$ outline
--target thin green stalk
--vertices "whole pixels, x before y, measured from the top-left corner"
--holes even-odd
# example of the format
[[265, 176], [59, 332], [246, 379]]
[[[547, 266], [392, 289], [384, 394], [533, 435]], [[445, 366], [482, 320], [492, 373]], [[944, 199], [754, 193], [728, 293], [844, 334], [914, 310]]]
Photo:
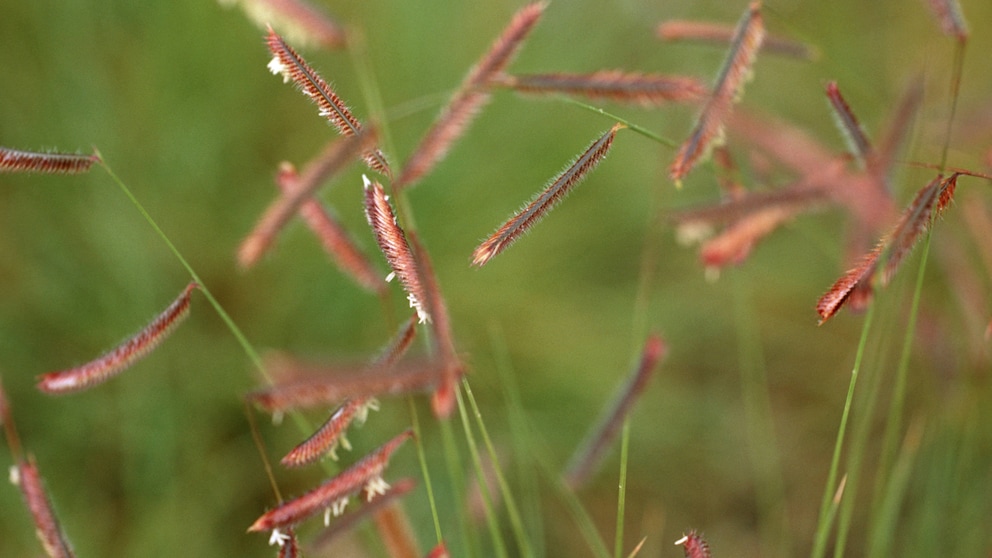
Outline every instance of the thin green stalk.
[[[454, 509], [458, 510], [464, 501], [465, 503], [466, 486], [461, 456], [457, 446], [450, 421], [443, 420], [439, 422], [444, 448], [445, 457], [454, 504]], [[482, 554], [476, 537], [471, 536], [468, 523], [468, 519], [464, 513], [455, 513], [460, 534], [466, 546], [465, 550], [467, 556], [481, 556]], [[448, 545], [450, 551], [452, 546]]]
[[469, 421], [460, 387], [455, 390], [460, 416], [472, 458], [486, 516], [487, 523], [497, 556], [508, 558], [507, 550], [501, 536], [490, 493], [487, 484], [482, 466], [481, 459]]
[[484, 442], [486, 446], [507, 511], [511, 523], [511, 527], [517, 540], [519, 554], [526, 558], [532, 558], [534, 553], [524, 529], [520, 514], [513, 495], [500, 467], [494, 446], [490, 438], [467, 378], [463, 378], [462, 383]]
[[764, 543], [778, 550], [777, 555], [788, 556], [792, 554], [788, 532], [788, 515], [784, 504], [786, 500], [784, 483], [775, 431], [771, 401], [759, 325], [751, 305], [749, 285], [745, 285], [745, 277], [738, 276], [734, 282], [735, 318], [737, 329], [738, 353], [743, 403], [745, 408], [748, 444], [755, 480], [759, 511], [759, 525]]
[[870, 535], [869, 550], [867, 554], [868, 558], [893, 556], [893, 545], [894, 533], [899, 520], [899, 512], [908, 486], [913, 463], [921, 440], [923, 429], [923, 421], [916, 421], [908, 430], [892, 475], [889, 479], [885, 498], [881, 507], [873, 519], [873, 524]]
[[865, 450], [869, 447], [868, 440], [874, 424], [875, 410], [881, 391], [882, 381], [885, 376], [884, 369], [879, 363], [880, 357], [876, 356], [887, 354], [889, 336], [885, 335], [882, 349], [876, 351], [875, 365], [867, 368], [872, 371], [867, 394], [861, 408], [856, 410], [856, 421], [852, 438], [851, 451], [847, 460], [848, 479], [845, 488], [845, 497], [840, 509], [834, 553], [834, 558], [842, 558], [845, 553], [848, 536], [853, 518], [860, 481]]
[[621, 434], [621, 446], [620, 467], [618, 491], [617, 517], [616, 522], [616, 535], [614, 545], [614, 554], [615, 558], [622, 558], [623, 552], [623, 540], [625, 505], [626, 483], [628, 456], [629, 434], [629, 418], [625, 418], [623, 422]]
[[535, 472], [535, 461], [530, 450], [531, 440], [529, 427], [518, 387], [509, 360], [508, 351], [500, 331], [494, 323], [490, 328], [490, 342], [496, 364], [496, 368], [507, 402], [507, 413], [514, 453], [517, 457], [517, 474], [522, 490], [527, 518], [526, 525], [530, 526], [531, 534], [529, 538], [535, 546], [535, 556], [545, 556], [543, 536], [543, 523], [538, 481]]
[[429, 503], [435, 528], [436, 539], [438, 543], [444, 542], [440, 524], [436, 502], [430, 475], [423, 446], [423, 440], [418, 416], [413, 398], [409, 396], [408, 401], [408, 406], [410, 410], [412, 427], [416, 444], [418, 458], [427, 491]]
[[606, 117], [610, 119], [623, 124], [632, 131], [655, 141], [673, 149], [678, 148], [679, 143], [659, 135], [645, 128], [616, 115], [606, 111], [603, 109], [563, 95], [558, 95], [557, 98], [562, 101], [585, 109], [589, 111]]
[[886, 479], [893, 459], [900, 434], [908, 380], [908, 370], [913, 347], [924, 278], [931, 244], [932, 233], [929, 229], [926, 236], [920, 261], [907, 325], [905, 329], [903, 342], [893, 390], [892, 401], [889, 408], [882, 445], [882, 451], [876, 475], [876, 482], [872, 508], [874, 516], [884, 498], [883, 492], [887, 486]]
[[833, 522], [834, 514], [831, 510], [836, 510], [836, 506], [831, 504], [835, 490], [840, 460], [846, 429], [860, 368], [864, 357], [868, 336], [873, 319], [876, 305], [874, 300], [869, 306], [863, 325], [844, 408], [840, 424], [823, 497], [821, 503], [819, 518], [811, 556], [815, 558], [822, 558], [826, 550], [827, 539]]
[[594, 554], [599, 558], [610, 558], [610, 553], [598, 532], [594, 523], [575, 494], [564, 481], [559, 472], [549, 461], [548, 457], [543, 453], [539, 443], [535, 443], [531, 449], [536, 458], [539, 468], [564, 504], [578, 527], [578, 531], [583, 537]]

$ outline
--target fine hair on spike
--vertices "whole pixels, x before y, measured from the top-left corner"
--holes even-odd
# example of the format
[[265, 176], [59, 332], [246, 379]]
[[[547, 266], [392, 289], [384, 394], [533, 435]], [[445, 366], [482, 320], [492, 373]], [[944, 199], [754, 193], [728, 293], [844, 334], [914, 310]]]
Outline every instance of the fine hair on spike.
[[[270, 27], [266, 42], [274, 57], [268, 66], [272, 73], [281, 74], [285, 81], [292, 81], [313, 102], [318, 106], [320, 115], [324, 117], [344, 136], [356, 136], [362, 129], [362, 125], [327, 82], [294, 50], [277, 34]], [[370, 168], [390, 178], [391, 172], [385, 156], [376, 148], [364, 153], [363, 157]]]
[[407, 440], [413, 437], [413, 430], [407, 430], [372, 452], [341, 473], [301, 496], [283, 503], [262, 515], [248, 528], [249, 532], [272, 531], [292, 526], [332, 506], [339, 512], [349, 496], [364, 490], [370, 502], [376, 494], [382, 494], [388, 487], [381, 477], [393, 453]]
[[535, 2], [520, 9], [478, 64], [474, 66], [408, 159], [394, 185], [397, 191], [412, 186], [428, 173], [444, 158], [451, 146], [465, 131], [473, 118], [489, 100], [489, 90], [495, 80], [509, 64], [541, 16], [547, 4], [543, 2]]
[[604, 70], [588, 74], [554, 73], [548, 74], [505, 75], [497, 77], [496, 84], [527, 94], [565, 94], [585, 97], [592, 100], [604, 100], [647, 107], [657, 106], [667, 102], [693, 103], [703, 100], [708, 92], [704, 83], [693, 77], [624, 72], [620, 70]]
[[744, 84], [749, 78], [751, 68], [764, 37], [764, 27], [760, 11], [760, 2], [753, 2], [744, 14], [739, 22], [727, 57], [714, 85], [712, 94], [702, 111], [694, 128], [687, 139], [680, 147], [670, 168], [670, 176], [678, 184], [685, 175], [708, 153], [714, 142], [722, 141], [724, 123], [741, 94]]
[[98, 155], [94, 154], [90, 155], [59, 153], [47, 153], [23, 151], [0, 147], [0, 173], [36, 173], [59, 174], [76, 174], [88, 171], [92, 165], [100, 160]]
[[59, 394], [79, 391], [101, 383], [115, 376], [143, 357], [161, 343], [189, 313], [191, 292], [200, 286], [196, 283], [191, 281], [170, 306], [139, 332], [99, 358], [80, 366], [66, 370], [44, 374], [39, 378], [38, 389], [49, 394]]
[[535, 224], [571, 191], [609, 152], [616, 134], [625, 125], [618, 123], [596, 140], [541, 192], [476, 248], [472, 256], [472, 264], [481, 267], [511, 244]]

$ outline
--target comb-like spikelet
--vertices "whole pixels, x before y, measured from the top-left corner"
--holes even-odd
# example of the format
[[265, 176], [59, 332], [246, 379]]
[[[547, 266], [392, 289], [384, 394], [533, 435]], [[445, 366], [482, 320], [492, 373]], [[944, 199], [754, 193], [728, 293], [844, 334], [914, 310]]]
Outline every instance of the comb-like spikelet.
[[596, 140], [541, 192], [476, 248], [472, 256], [473, 265], [482, 266], [505, 249], [535, 224], [571, 191], [609, 152], [616, 134], [624, 125], [618, 123], [601, 137]]
[[647, 107], [655, 106], [668, 102], [680, 102], [685, 103], [702, 101], [708, 91], [705, 85], [697, 79], [692, 77], [652, 74], [632, 73], [619, 70], [605, 70], [588, 74], [557, 73], [545, 74], [508, 75], [498, 77], [497, 84], [523, 93], [534, 94], [550, 94], [559, 93], [585, 97], [594, 100], [607, 100], [619, 103], [636, 104]]
[[707, 542], [694, 529], [674, 543], [683, 547], [685, 558], [710, 558], [711, 556]]
[[721, 139], [725, 121], [742, 92], [744, 83], [748, 79], [751, 67], [764, 38], [764, 29], [759, 2], [753, 2], [740, 20], [728, 55], [715, 83], [712, 94], [702, 111], [695, 127], [679, 149], [670, 168], [670, 177], [678, 183], [706, 154], [714, 142]]
[[23, 151], [0, 147], [0, 173], [27, 173], [32, 172], [54, 174], [75, 174], [88, 171], [93, 164], [99, 161], [99, 157], [95, 154], [89, 155], [58, 153], [44, 153]]
[[59, 394], [82, 390], [105, 381], [121, 372], [159, 345], [189, 313], [191, 292], [200, 286], [191, 282], [171, 305], [143, 329], [111, 351], [93, 361], [72, 369], [44, 374], [39, 378], [38, 389], [49, 394]]
[[407, 293], [411, 307], [415, 309], [421, 322], [429, 322], [431, 318], [429, 310], [424, 303], [425, 299], [424, 288], [421, 283], [416, 260], [403, 230], [399, 225], [383, 188], [378, 182], [369, 181], [367, 177], [363, 176], [365, 193], [364, 206], [367, 220], [374, 233], [377, 243], [396, 277], [397, 277]]
[[816, 307], [821, 324], [830, 318], [848, 301], [858, 307], [866, 303], [873, 289], [872, 282], [878, 268], [879, 260], [885, 254], [886, 260], [877, 281], [882, 286], [887, 284], [903, 260], [910, 252], [917, 241], [930, 226], [932, 213], [940, 214], [949, 204], [953, 196], [959, 174], [955, 173], [946, 179], [939, 175], [917, 193], [914, 199], [904, 212], [892, 232], [880, 241], [873, 250], [864, 256], [857, 266], [845, 273], [819, 300]]
[[[284, 81], [291, 81], [318, 106], [320, 115], [326, 118], [344, 136], [356, 136], [362, 129], [362, 125], [327, 82], [293, 49], [277, 34], [270, 27], [267, 39], [267, 44], [274, 57], [268, 65], [271, 72], [283, 75]], [[377, 149], [372, 149], [362, 155], [370, 168], [386, 176], [391, 176], [390, 168], [384, 155]]]
[[545, 2], [537, 2], [528, 5], [518, 11], [500, 36], [481, 60], [469, 73], [444, 109], [410, 156], [395, 183], [397, 189], [407, 188], [415, 184], [442, 160], [456, 139], [460, 137], [476, 114], [488, 102], [491, 83], [509, 64], [530, 32], [539, 20], [546, 6]]
[[868, 161], [874, 157], [873, 149], [861, 125], [841, 93], [835, 81], [830, 81], [826, 87], [826, 93], [838, 127], [847, 142], [852, 155], [856, 157], [862, 168], [866, 167]]
[[342, 512], [349, 496], [360, 491], [365, 491], [370, 502], [377, 494], [383, 494], [388, 487], [381, 476], [389, 462], [390, 457], [405, 441], [413, 436], [412, 430], [407, 430], [378, 448], [344, 471], [316, 488], [292, 500], [283, 503], [259, 517], [248, 529], [249, 532], [272, 531], [292, 526], [328, 508], [332, 508], [337, 516]]

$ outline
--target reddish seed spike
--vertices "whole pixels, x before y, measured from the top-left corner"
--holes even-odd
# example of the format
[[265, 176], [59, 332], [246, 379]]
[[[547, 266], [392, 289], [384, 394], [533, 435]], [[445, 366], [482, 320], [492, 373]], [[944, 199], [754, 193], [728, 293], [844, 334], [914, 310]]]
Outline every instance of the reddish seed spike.
[[55, 516], [50, 500], [33, 457], [29, 455], [26, 460], [21, 460], [11, 468], [11, 482], [19, 488], [34, 522], [37, 536], [48, 555], [53, 558], [69, 558], [74, 556], [73, 551]]
[[887, 284], [916, 242], [931, 225], [933, 213], [940, 214], [951, 201], [956, 185], [958, 175], [956, 173], [945, 179], [939, 175], [917, 193], [914, 199], [904, 212], [892, 232], [881, 240], [874, 249], [862, 258], [861, 262], [842, 277], [818, 300], [817, 307], [821, 325], [838, 311], [847, 301], [859, 306], [866, 304], [870, 298], [873, 287], [872, 283], [879, 261], [883, 254], [887, 254], [885, 266], [879, 276], [878, 283], [882, 286]]
[[[727, 25], [708, 22], [680, 20], [671, 20], [659, 24], [655, 32], [661, 40], [671, 42], [690, 40], [713, 43], [719, 45], [726, 45], [732, 41], [734, 34], [734, 27]], [[766, 36], [762, 44], [761, 51], [766, 53], [782, 55], [809, 60], [815, 60], [818, 56], [815, 48], [792, 40], [773, 36]]]
[[710, 558], [711, 554], [707, 543], [696, 531], [693, 530], [674, 543], [683, 546], [685, 558]]
[[364, 203], [367, 220], [373, 231], [380, 248], [391, 268], [407, 292], [411, 307], [415, 308], [421, 322], [429, 322], [431, 318], [429, 311], [424, 305], [425, 295], [419, 276], [416, 259], [411, 250], [404, 232], [397, 223], [395, 214], [381, 185], [363, 176], [365, 193]]
[[360, 369], [344, 375], [340, 370], [312, 367], [305, 368], [298, 363], [283, 361], [266, 367], [274, 373], [292, 376], [291, 380], [263, 388], [248, 395], [247, 399], [269, 413], [278, 414], [289, 410], [331, 405], [352, 397], [394, 395], [426, 392], [434, 388], [443, 374], [435, 361], [421, 361], [409, 362], [384, 368]]
[[835, 81], [830, 81], [826, 87], [826, 93], [838, 127], [848, 144], [850, 151], [858, 160], [862, 167], [866, 166], [867, 162], [874, 157], [873, 149], [861, 125], [841, 93]]
[[587, 74], [574, 74], [564, 73], [500, 76], [496, 82], [500, 85], [523, 93], [536, 94], [561, 93], [586, 97], [593, 100], [608, 100], [620, 103], [637, 104], [646, 107], [657, 106], [667, 102], [680, 102], [685, 103], [701, 101], [708, 93], [706, 86], [696, 78], [689, 77], [652, 74], [630, 73], [619, 70], [606, 70]]
[[969, 35], [968, 27], [959, 4], [956, 0], [929, 0], [929, 4], [931, 9], [938, 21], [944, 34], [953, 37], [962, 42], [966, 41]]
[[76, 174], [88, 171], [92, 165], [100, 160], [97, 154], [90, 155], [55, 153], [43, 153], [23, 151], [0, 147], [0, 173], [23, 173]]
[[299, 497], [284, 503], [264, 514], [249, 527], [248, 532], [270, 531], [294, 525], [332, 506], [336, 508], [343, 499], [364, 489], [368, 494], [368, 500], [372, 500], [376, 494], [383, 493], [384, 481], [380, 478], [391, 456], [405, 441], [413, 436], [412, 430], [407, 430], [366, 456], [349, 468], [315, 489]]
[[504, 250], [536, 223], [571, 191], [609, 152], [616, 134], [624, 125], [618, 123], [604, 135], [595, 141], [541, 192], [476, 248], [472, 256], [472, 264], [480, 267]]
[[738, 265], [744, 262], [755, 245], [762, 239], [774, 231], [782, 224], [792, 219], [801, 208], [797, 207], [773, 207], [763, 210], [757, 211], [729, 226], [719, 235], [707, 241], [701, 248], [700, 255], [703, 264], [708, 268], [720, 268], [729, 265]]
[[280, 175], [279, 185], [283, 193], [266, 210], [253, 229], [242, 243], [238, 251], [239, 264], [245, 269], [254, 265], [280, 232], [306, 201], [311, 199], [318, 188], [329, 178], [340, 171], [355, 158], [375, 145], [375, 131], [360, 130], [357, 135], [343, 138], [330, 143], [322, 153], [304, 169], [303, 173], [291, 181], [285, 180], [286, 175]]
[[[292, 80], [297, 87], [318, 106], [320, 115], [326, 118], [344, 136], [356, 136], [362, 129], [362, 125], [340, 98], [321, 76], [270, 27], [266, 43], [274, 56], [268, 66], [271, 71], [282, 75], [285, 81]], [[364, 159], [370, 168], [391, 178], [391, 172], [385, 156], [377, 148], [364, 153]]]
[[759, 2], [753, 2], [740, 20], [728, 55], [715, 83], [712, 95], [702, 111], [695, 127], [678, 151], [670, 169], [670, 177], [678, 183], [705, 155], [714, 141], [722, 135], [725, 121], [742, 91], [754, 60], [764, 38], [764, 29]]
[[359, 418], [371, 408], [375, 408], [371, 397], [360, 397], [345, 401], [317, 431], [302, 443], [297, 446], [281, 460], [282, 465], [289, 467], [300, 467], [314, 463], [326, 455], [330, 455], [332, 459], [337, 460], [335, 452], [338, 445], [351, 449], [343, 435], [354, 419]]
[[190, 300], [192, 291], [200, 286], [192, 281], [171, 305], [143, 329], [111, 351], [93, 361], [72, 369], [44, 374], [39, 378], [38, 387], [41, 391], [50, 394], [62, 394], [82, 390], [101, 383], [115, 376], [143, 357], [161, 343], [189, 313]]
[[503, 72], [540, 18], [546, 5], [543, 1], [526, 6], [517, 12], [509, 24], [487, 53], [469, 73], [444, 109], [410, 156], [394, 185], [397, 190], [413, 186], [444, 158], [451, 146], [463, 133], [474, 117], [489, 100], [488, 89], [496, 77]]
[[634, 404], [647, 385], [657, 364], [667, 354], [667, 346], [660, 336], [653, 334], [646, 340], [638, 366], [632, 372], [626, 384], [617, 392], [613, 402], [591, 430], [588, 436], [571, 459], [564, 477], [569, 486], [576, 488], [584, 484], [600, 465], [608, 448], [612, 445], [624, 420], [629, 414]]

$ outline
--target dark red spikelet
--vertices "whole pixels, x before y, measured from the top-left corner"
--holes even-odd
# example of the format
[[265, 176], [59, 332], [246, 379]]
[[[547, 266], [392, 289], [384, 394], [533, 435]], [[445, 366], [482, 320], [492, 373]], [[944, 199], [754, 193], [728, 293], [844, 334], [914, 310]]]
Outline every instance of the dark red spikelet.
[[58, 153], [44, 153], [23, 151], [0, 147], [0, 173], [25, 173], [76, 174], [88, 171], [92, 165], [100, 160], [96, 154], [89, 155]]
[[711, 558], [710, 550], [706, 541], [694, 529], [681, 538], [674, 544], [683, 546], [683, 549], [685, 558]]
[[19, 461], [12, 469], [11, 482], [19, 488], [32, 517], [36, 528], [36, 533], [46, 552], [51, 558], [70, 558], [74, 556], [73, 551], [59, 525], [41, 477], [33, 458], [30, 454], [26, 459]]

